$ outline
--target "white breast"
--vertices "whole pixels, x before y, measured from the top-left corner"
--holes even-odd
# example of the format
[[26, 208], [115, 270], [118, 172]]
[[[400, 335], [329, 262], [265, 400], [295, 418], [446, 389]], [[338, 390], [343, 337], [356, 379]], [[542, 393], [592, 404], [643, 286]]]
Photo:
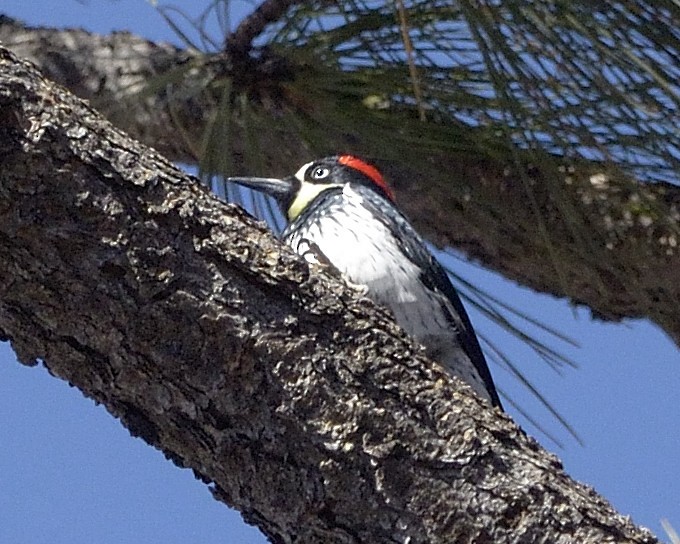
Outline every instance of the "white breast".
[[404, 256], [398, 243], [391, 231], [362, 204], [362, 196], [346, 184], [342, 194], [343, 201], [334, 208], [315, 217], [304, 233], [297, 231], [291, 234], [287, 241], [297, 252], [301, 241], [305, 239], [316, 244], [329, 261], [352, 282], [367, 286], [369, 296], [392, 310], [398, 323], [410, 334], [422, 340], [426, 336], [445, 334], [451, 337], [451, 325], [447, 321], [441, 305], [443, 300], [427, 289], [419, 279], [421, 270]]
[[285, 236], [285, 241], [299, 253], [304, 253], [313, 243], [331, 263], [353, 283], [367, 286], [368, 295], [377, 302], [389, 308], [402, 328], [426, 347], [430, 357], [473, 387], [479, 395], [490, 401], [490, 396], [479, 373], [457, 339], [457, 313], [444, 293], [429, 289], [421, 280], [421, 269], [405, 256], [392, 231], [365, 206], [361, 195], [346, 184], [341, 194], [336, 193], [304, 221], [305, 228], [293, 228]]

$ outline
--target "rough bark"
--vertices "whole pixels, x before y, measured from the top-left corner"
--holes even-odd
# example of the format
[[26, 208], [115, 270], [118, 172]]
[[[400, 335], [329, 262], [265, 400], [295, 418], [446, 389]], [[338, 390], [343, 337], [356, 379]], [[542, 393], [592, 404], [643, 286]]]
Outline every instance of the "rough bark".
[[505, 416], [487, 406], [425, 359], [385, 313], [339, 280], [306, 265], [241, 210], [218, 200], [156, 153], [128, 137], [63, 88], [42, 78], [33, 66], [0, 47], [0, 329], [26, 365], [38, 361], [103, 405], [133, 432], [212, 485], [216, 497], [239, 510], [275, 542], [495, 542], [551, 543], [656, 542], [652, 536], [615, 512], [597, 493], [565, 476], [557, 459], [541, 449]]
[[[637, 183], [594, 163], [570, 163], [560, 179], [548, 178], [536, 167], [520, 174], [507, 158], [444, 154], [416, 162], [420, 169], [409, 171], [404, 163], [390, 170], [400, 204], [422, 233], [441, 246], [455, 247], [519, 283], [586, 305], [600, 318], [649, 317], [680, 343], [680, 283], [677, 278], [680, 207], [680, 188], [674, 185]], [[203, 95], [168, 84], [159, 94], [139, 93], [150, 80], [170, 70], [182, 70], [196, 55], [164, 44], [155, 44], [124, 32], [101, 37], [79, 30], [34, 29], [7, 19], [0, 23], [0, 40], [16, 53], [37, 63], [47, 76], [89, 100], [115, 124], [175, 161], [197, 163], [198, 152], [190, 142], [199, 142], [215, 105]], [[294, 133], [273, 132], [261, 131], [261, 145], [269, 171], [256, 174], [289, 174], [292, 166], [310, 159], [307, 143]], [[327, 136], [326, 148], [360, 152], [372, 149], [358, 128], [356, 134]], [[261, 66], [238, 63], [240, 79], [251, 78], [263, 86], [271, 74], [246, 74], [246, 70], [260, 71]], [[461, 135], [461, 149], [466, 149], [463, 138], [476, 138], [471, 129]], [[228, 69], [228, 58], [216, 63], [217, 70]], [[178, 137], [177, 124], [181, 124], [184, 138]], [[450, 173], [455, 171], [456, 183], [451, 184]], [[429, 164], [433, 167], [423, 175], [423, 168]], [[238, 154], [231, 161], [238, 168]], [[540, 153], [530, 159], [541, 162]]]

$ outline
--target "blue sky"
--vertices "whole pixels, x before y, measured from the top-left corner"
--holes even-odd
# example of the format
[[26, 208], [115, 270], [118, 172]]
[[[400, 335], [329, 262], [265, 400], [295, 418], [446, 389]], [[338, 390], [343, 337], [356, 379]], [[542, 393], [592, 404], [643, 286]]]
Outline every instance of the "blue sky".
[[[129, 434], [105, 409], [84, 398], [79, 391], [50, 376], [43, 368], [26, 368], [17, 363], [7, 343], [0, 346], [0, 542], [22, 544], [157, 543], [260, 543], [265, 541], [257, 530], [244, 524], [239, 515], [213, 500], [206, 486], [195, 480], [190, 471], [178, 469], [159, 452]], [[559, 450], [526, 425], [527, 430], [561, 458], [569, 475], [593, 487], [622, 512], [665, 538], [659, 520], [666, 517], [679, 530], [680, 524], [680, 357], [677, 349], [658, 328], [642, 320], [611, 324], [591, 321], [588, 311], [546, 295], [536, 294], [457, 258], [449, 263], [463, 277], [579, 340], [581, 349], [565, 347], [564, 351], [578, 361], [581, 367], [558, 376], [527, 351], [471, 312], [474, 323], [507, 349], [536, 384], [576, 428], [586, 444], [583, 448], [567, 436], [506, 372], [495, 366], [491, 369], [499, 386], [513, 395], [566, 444]], [[177, 41], [148, 2], [141, 0], [91, 0], [85, 4], [74, 1], [4, 0], [0, 12], [35, 25], [82, 28], [101, 33], [125, 29], [154, 40]], [[191, 4], [177, 0], [176, 6]]]

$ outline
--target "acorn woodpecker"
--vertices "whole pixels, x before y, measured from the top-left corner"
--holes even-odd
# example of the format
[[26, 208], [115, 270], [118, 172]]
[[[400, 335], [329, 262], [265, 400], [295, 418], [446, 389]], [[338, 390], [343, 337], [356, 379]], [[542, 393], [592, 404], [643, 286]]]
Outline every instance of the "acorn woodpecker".
[[375, 166], [355, 156], [340, 155], [325, 158], [305, 164], [292, 176], [284, 179], [248, 177], [232, 177], [227, 180], [263, 192], [278, 201], [287, 217], [288, 225], [282, 234], [282, 239], [300, 254], [316, 253], [317, 259], [331, 264], [353, 283], [365, 286], [368, 296], [391, 310], [399, 325], [425, 347], [429, 357], [438, 362], [449, 372], [466, 382], [482, 397], [501, 408], [501, 403], [476, 335], [460, 299], [443, 268], [428, 250], [424, 241], [395, 205], [393, 192]]

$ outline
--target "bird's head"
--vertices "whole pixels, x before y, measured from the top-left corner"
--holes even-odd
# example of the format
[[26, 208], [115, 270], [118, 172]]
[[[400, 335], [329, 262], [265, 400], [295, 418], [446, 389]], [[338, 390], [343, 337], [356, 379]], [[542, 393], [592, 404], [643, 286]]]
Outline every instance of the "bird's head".
[[298, 217], [318, 198], [327, 190], [336, 190], [349, 183], [366, 186], [372, 189], [385, 198], [394, 201], [394, 194], [377, 168], [360, 158], [350, 155], [340, 155], [323, 158], [303, 165], [294, 175], [287, 178], [229, 177], [228, 181], [260, 191], [273, 197], [282, 205], [289, 221], [293, 221]]

